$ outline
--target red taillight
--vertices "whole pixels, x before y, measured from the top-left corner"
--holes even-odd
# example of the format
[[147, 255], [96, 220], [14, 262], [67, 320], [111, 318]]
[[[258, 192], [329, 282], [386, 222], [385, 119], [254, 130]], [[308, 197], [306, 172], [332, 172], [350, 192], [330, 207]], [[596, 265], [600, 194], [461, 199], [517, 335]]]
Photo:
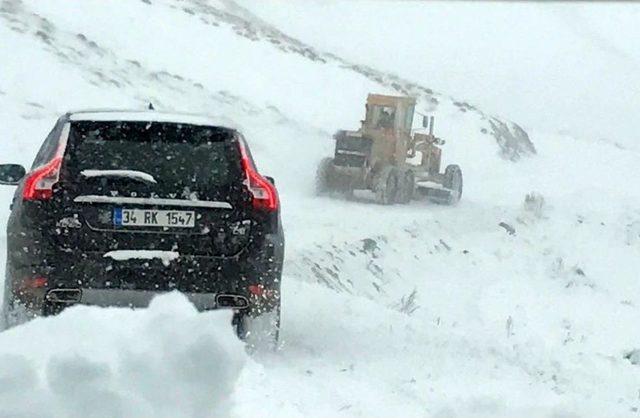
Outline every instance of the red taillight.
[[28, 278], [23, 280], [21, 284], [21, 289], [33, 289], [45, 287], [47, 286], [48, 282], [47, 278], [43, 277], [31, 277], [33, 278]]
[[51, 198], [53, 194], [53, 186], [58, 182], [62, 160], [62, 156], [57, 156], [47, 164], [36, 169], [28, 175], [24, 182], [23, 197], [24, 200], [47, 200]]
[[261, 210], [268, 212], [272, 212], [278, 210], [279, 202], [277, 192], [274, 185], [258, 173], [249, 157], [243, 142], [239, 140], [239, 147], [241, 155], [242, 167], [246, 176], [246, 184], [252, 196], [253, 205], [254, 209]]
[[262, 297], [269, 298], [273, 296], [274, 295], [274, 291], [270, 289], [266, 289], [263, 285], [249, 285], [248, 289], [251, 295], [258, 297]]
[[261, 296], [264, 294], [265, 290], [263, 286], [257, 285], [251, 285], [247, 287], [249, 288], [248, 289], [251, 294], [255, 296]]
[[53, 194], [53, 187], [59, 181], [60, 171], [64, 154], [66, 147], [70, 130], [70, 124], [66, 123], [62, 129], [55, 155], [53, 159], [44, 165], [37, 168], [28, 174], [24, 182], [23, 197], [24, 200], [47, 200], [51, 198]]

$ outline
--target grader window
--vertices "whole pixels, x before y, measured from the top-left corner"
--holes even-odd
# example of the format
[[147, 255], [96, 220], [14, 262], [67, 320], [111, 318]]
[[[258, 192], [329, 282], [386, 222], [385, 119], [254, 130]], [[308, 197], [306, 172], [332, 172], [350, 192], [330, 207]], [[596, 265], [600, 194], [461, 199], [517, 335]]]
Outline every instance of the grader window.
[[375, 127], [378, 128], [390, 129], [394, 128], [395, 121], [395, 117], [396, 109], [390, 106], [374, 106], [374, 118], [373, 122]]
[[411, 131], [412, 127], [414, 114], [415, 110], [415, 106], [409, 106], [407, 109], [405, 117], [405, 128], [407, 131]]

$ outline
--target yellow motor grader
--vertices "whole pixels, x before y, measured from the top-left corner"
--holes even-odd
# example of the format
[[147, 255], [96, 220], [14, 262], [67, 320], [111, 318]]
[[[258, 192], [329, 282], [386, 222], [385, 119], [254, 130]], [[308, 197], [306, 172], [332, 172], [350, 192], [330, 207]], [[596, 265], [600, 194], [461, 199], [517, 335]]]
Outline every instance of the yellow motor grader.
[[318, 193], [337, 191], [350, 195], [355, 190], [371, 190], [375, 195], [376, 201], [382, 204], [407, 203], [416, 198], [424, 197], [441, 204], [455, 204], [461, 199], [463, 184], [462, 171], [458, 165], [450, 165], [441, 173], [441, 149], [438, 145], [443, 145], [444, 141], [433, 134], [434, 118], [424, 116], [422, 126], [428, 133], [412, 133], [412, 128], [416, 102], [415, 98], [370, 94], [367, 98], [365, 120], [361, 121], [361, 128], [356, 131], [339, 130], [334, 136], [336, 142], [334, 156], [323, 159], [319, 165], [316, 177], [316, 188]]

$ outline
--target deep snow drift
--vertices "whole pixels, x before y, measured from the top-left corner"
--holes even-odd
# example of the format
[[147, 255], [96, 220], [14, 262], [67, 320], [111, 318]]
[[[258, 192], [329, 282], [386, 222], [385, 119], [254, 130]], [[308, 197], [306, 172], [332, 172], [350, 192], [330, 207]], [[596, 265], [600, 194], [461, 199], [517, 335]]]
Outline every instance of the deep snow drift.
[[65, 312], [53, 321], [38, 319], [3, 333], [0, 348], [0, 414], [4, 417], [190, 417], [229, 416], [231, 407], [231, 396], [247, 358], [242, 345], [229, 326], [231, 315], [227, 312], [213, 312], [199, 314], [183, 295], [173, 293], [155, 299], [147, 310], [104, 309], [79, 307]]
[[[70, 108], [116, 106], [141, 109], [150, 99], [159, 109], [199, 112], [240, 127], [247, 134], [261, 171], [275, 177], [281, 193], [287, 245], [283, 298], [282, 348], [278, 353], [247, 358], [242, 345], [233, 338], [226, 313], [196, 314], [184, 299], [174, 294], [156, 300], [148, 311], [78, 307], [0, 334], [0, 416], [87, 417], [87, 408], [98, 416], [377, 417], [400, 416], [637, 416], [640, 367], [631, 363], [639, 347], [640, 192], [636, 189], [640, 154], [609, 141], [595, 141], [544, 132], [544, 123], [528, 131], [538, 154], [521, 153], [514, 163], [491, 135], [490, 116], [439, 93], [422, 96], [421, 111], [436, 114], [436, 132], [445, 139], [445, 163], [459, 163], [465, 172], [465, 193], [459, 205], [452, 208], [415, 202], [408, 206], [383, 207], [360, 200], [349, 201], [312, 195], [316, 162], [332, 152], [331, 134], [336, 128], [357, 128], [367, 91], [394, 92], [393, 80], [328, 57], [252, 20], [232, 2], [127, 1], [126, 6], [95, 0], [72, 4], [64, 1], [6, 0], [0, 3], [0, 53], [6, 58], [0, 67], [0, 155], [3, 162], [29, 163], [58, 114]], [[13, 190], [0, 188], [0, 203], [9, 205]], [[9, 212], [5, 210], [0, 219], [2, 230]]]

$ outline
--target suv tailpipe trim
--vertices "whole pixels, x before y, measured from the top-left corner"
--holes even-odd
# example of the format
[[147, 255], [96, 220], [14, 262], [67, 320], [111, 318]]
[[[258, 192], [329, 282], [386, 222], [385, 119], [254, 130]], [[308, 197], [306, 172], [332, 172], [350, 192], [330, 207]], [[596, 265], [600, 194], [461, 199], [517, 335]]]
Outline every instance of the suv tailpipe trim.
[[249, 307], [249, 302], [247, 298], [243, 296], [231, 294], [217, 294], [216, 297], [216, 304], [218, 308], [229, 308], [244, 309]]
[[57, 303], [77, 303], [81, 300], [82, 294], [81, 289], [53, 289], [48, 291], [46, 295], [46, 300], [50, 302]]

